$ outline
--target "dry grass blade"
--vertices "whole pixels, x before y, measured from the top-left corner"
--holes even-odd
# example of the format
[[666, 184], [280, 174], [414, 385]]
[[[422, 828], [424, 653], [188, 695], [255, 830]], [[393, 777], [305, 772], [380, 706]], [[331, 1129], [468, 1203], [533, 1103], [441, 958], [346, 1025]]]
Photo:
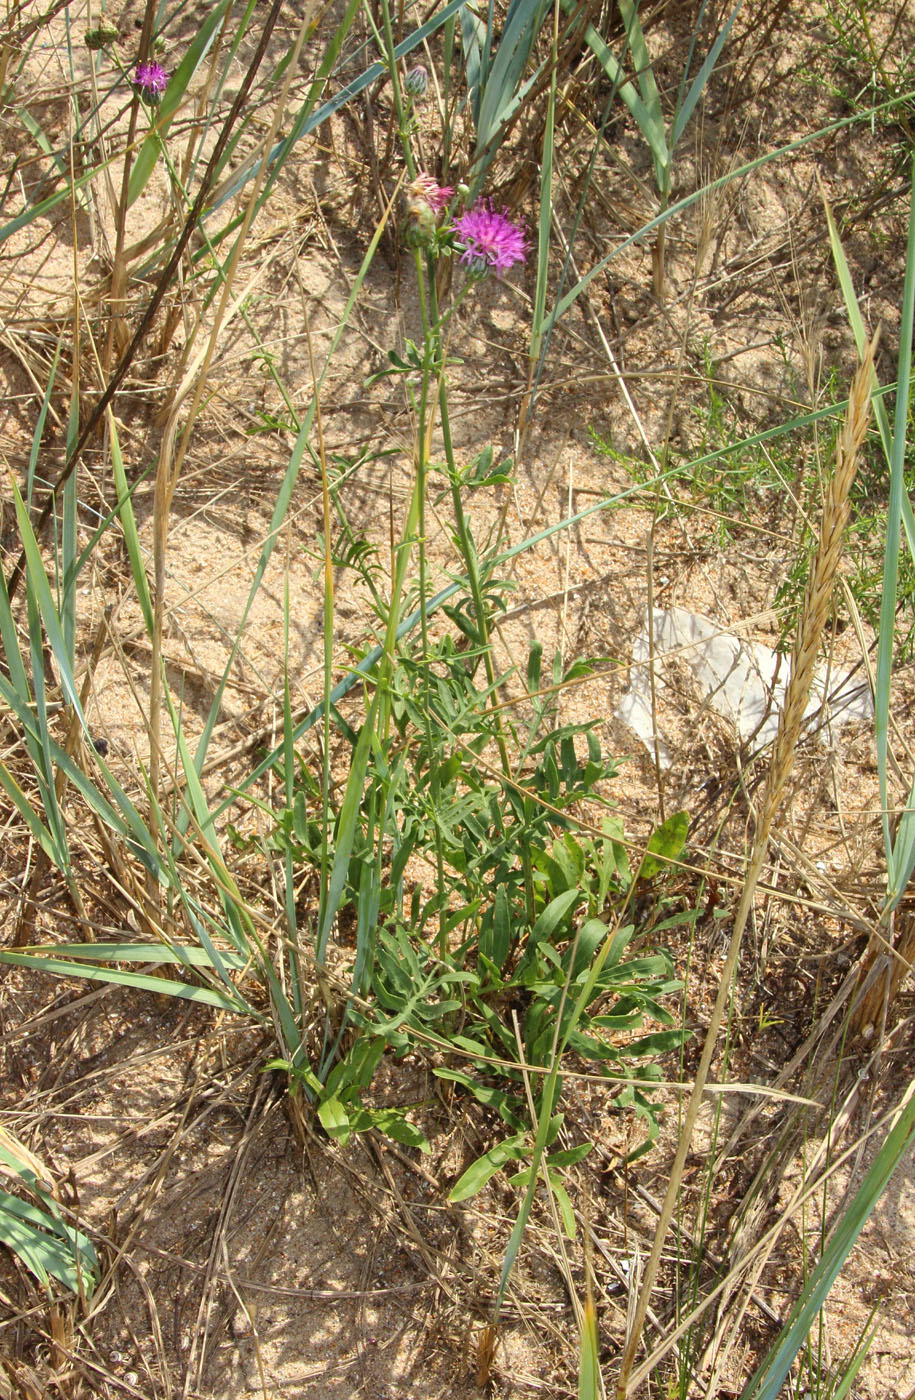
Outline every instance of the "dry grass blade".
[[849, 494], [857, 468], [858, 455], [870, 418], [873, 361], [877, 341], [876, 336], [866, 351], [854, 382], [843, 429], [837, 444], [835, 469], [827, 490], [816, 557], [809, 576], [803, 611], [792, 657], [791, 675], [775, 742], [765, 794], [744, 883], [692, 1094], [686, 1109], [668, 1185], [632, 1323], [629, 1328], [617, 1383], [617, 1400], [624, 1400], [629, 1392], [629, 1379], [638, 1349], [653, 1286], [680, 1190], [683, 1172], [730, 995], [742, 939], [766, 856], [771, 828], [781, 805], [794, 761], [824, 628], [832, 602], [834, 584], [849, 514]]

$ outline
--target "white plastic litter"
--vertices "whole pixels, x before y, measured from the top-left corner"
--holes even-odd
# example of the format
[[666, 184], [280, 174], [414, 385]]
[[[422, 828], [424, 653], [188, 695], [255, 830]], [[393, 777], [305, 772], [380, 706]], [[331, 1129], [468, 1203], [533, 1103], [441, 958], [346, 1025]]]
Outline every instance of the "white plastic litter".
[[[709, 619], [684, 609], [654, 609], [655, 694], [659, 711], [666, 687], [661, 659], [675, 652], [696, 678], [699, 704], [706, 704], [733, 723], [742, 742], [754, 737], [754, 746], [762, 747], [774, 738], [790, 672], [790, 658], [762, 644], [748, 641], [724, 630]], [[817, 671], [805, 714], [808, 719], [822, 710], [826, 685], [830, 693], [825, 713], [833, 727], [874, 716], [869, 686], [860, 673], [820, 664]], [[634, 730], [652, 756], [654, 751], [649, 655], [648, 618], [646, 609], [645, 628], [634, 644], [630, 687], [623, 697], [616, 714]], [[671, 767], [670, 749], [658, 733], [658, 755], [662, 768]]]

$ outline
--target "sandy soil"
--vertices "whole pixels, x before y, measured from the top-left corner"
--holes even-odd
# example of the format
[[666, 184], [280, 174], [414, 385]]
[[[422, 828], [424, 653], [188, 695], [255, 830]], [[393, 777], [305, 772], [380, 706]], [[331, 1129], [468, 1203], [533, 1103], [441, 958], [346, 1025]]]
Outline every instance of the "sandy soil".
[[[577, 1394], [577, 1331], [567, 1277], [584, 1297], [584, 1238], [589, 1240], [607, 1377], [624, 1334], [630, 1278], [647, 1251], [677, 1132], [673, 1090], [657, 1148], [630, 1169], [619, 1164], [643, 1131], [594, 1076], [569, 1074], [564, 1098], [570, 1140], [591, 1136], [596, 1149], [573, 1176], [579, 1238], [563, 1244], [541, 1198], [534, 1211], [490, 1362], [485, 1330], [519, 1196], [501, 1178], [460, 1208], [446, 1199], [461, 1170], [493, 1141], [494, 1121], [416, 1059], [385, 1064], [372, 1090], [376, 1104], [408, 1105], [433, 1147], [428, 1157], [367, 1136], [341, 1148], [291, 1111], [280, 1078], [263, 1070], [275, 1047], [269, 1032], [205, 1008], [13, 970], [1, 982], [3, 1123], [37, 1151], [97, 1244], [105, 1275], [91, 1302], [48, 1306], [10, 1255], [0, 1257], [0, 1396], [369, 1397], [380, 1400]], [[562, 695], [563, 721], [599, 720], [600, 744], [625, 762], [608, 792], [634, 841], [645, 841], [661, 810], [691, 813], [690, 863], [718, 872], [711, 891], [685, 870], [666, 889], [681, 909], [706, 901], [693, 946], [667, 934], [686, 991], [686, 1024], [701, 1033], [711, 1007], [762, 765], [704, 703], [685, 668], [670, 662], [660, 723], [673, 760], [660, 782], [650, 755], [616, 714], [648, 603], [688, 608], [772, 646], [781, 638], [775, 596], [799, 554], [803, 514], [829, 461], [829, 436], [776, 452], [771, 473], [672, 485], [656, 511], [631, 486], [667, 453], [682, 461], [843, 394], [855, 361], [829, 257], [817, 180], [847, 220], [844, 241], [869, 324], [883, 324], [882, 379], [895, 363], [904, 244], [904, 179], [890, 157], [894, 131], [856, 126], [735, 181], [682, 214], [669, 230], [666, 300], [652, 297], [650, 249], [627, 247], [556, 331], [526, 442], [515, 437], [525, 387], [532, 273], [482, 284], [465, 303], [450, 342], [454, 448], [465, 462], [488, 444], [515, 463], [512, 485], [471, 498], [477, 542], [500, 527], [505, 548], [603, 501], [607, 505], [517, 558], [497, 645], [498, 665], [523, 673], [532, 639], [551, 655], [600, 657], [594, 677]], [[250, 329], [236, 317], [221, 340], [170, 514], [165, 659], [171, 694], [191, 744], [201, 732], [233, 640], [242, 629], [204, 776], [211, 798], [237, 783], [280, 731], [284, 667], [302, 714], [321, 697], [320, 476], [306, 461], [276, 548], [248, 612], [249, 588], [294, 436], [262, 358], [268, 353], [300, 415], [327, 354], [375, 222], [362, 108], [302, 145], [258, 225], [242, 272]], [[788, 898], [761, 902], [748, 935], [728, 1076], [769, 1083], [797, 1049], [862, 950], [881, 887], [874, 735], [862, 726], [806, 739], [765, 880]], [[421, 323], [407, 258], [386, 242], [371, 269], [320, 395], [328, 458], [361, 462], [340, 497], [386, 569], [410, 491], [412, 420], [398, 380], [366, 381]], [[745, 34], [684, 147], [677, 180], [683, 192], [846, 114], [845, 104], [810, 78], [829, 50], [829, 34], [815, 25], [760, 53]], [[111, 232], [100, 206], [75, 221], [57, 217], [6, 244], [0, 447], [18, 480], [28, 459], [39, 376], [68, 317], [73, 255], [89, 283], [100, 277]], [[877, 1336], [852, 1394], [905, 1396], [915, 1385], [910, 1336], [915, 1196], [902, 1168], [863, 1233], [826, 1307], [827, 1352], [840, 1363], [880, 1303]], [[106, 608], [111, 633], [92, 676], [89, 718], [125, 788], [142, 798], [151, 654], [123, 548], [113, 531], [98, 547], [79, 590], [85, 655]], [[798, 1262], [867, 1170], [869, 1145], [783, 1235], [721, 1357], [696, 1356], [689, 1394], [733, 1395], [791, 1302]], [[648, 157], [621, 116], [598, 168], [576, 255], [586, 263], [650, 218]], [[190, 292], [166, 354], [153, 341], [116, 407], [131, 481], [156, 461], [193, 298]], [[880, 1053], [840, 1046], [846, 1143], [899, 1095], [911, 1042], [911, 994], [902, 995]], [[730, 1217], [784, 1120], [770, 1104], [715, 1182], [706, 1246], [712, 1263], [740, 1256]], [[340, 662], [375, 639], [367, 594], [351, 571], [338, 571], [334, 645]], [[83, 871], [92, 917], [109, 938], [138, 923], [87, 841]], [[576, 197], [585, 95], [572, 85], [560, 135], [556, 207], [565, 220]], [[49, 875], [38, 897], [35, 942], [81, 936], [63, 882]], [[0, 856], [9, 935], [17, 928], [29, 851], [10, 815]], [[83, 542], [113, 495], [100, 444], [80, 469]], [[660, 82], [677, 75], [685, 39], [675, 18], [651, 32]], [[457, 564], [447, 521], [430, 510], [431, 593]], [[868, 622], [835, 628], [831, 656], [853, 665], [874, 640]], [[767, 1224], [801, 1177], [800, 1154], [744, 1229]], [[714, 1128], [711, 1107], [698, 1134], [687, 1187], [699, 1201]], [[72, 354], [52, 398], [54, 451], [62, 445]], [[37, 95], [59, 87], [54, 53], [39, 55], [29, 79]], [[133, 498], [142, 540], [151, 544], [152, 475]], [[718, 1141], [741, 1121], [749, 1096], [723, 1096]], [[250, 854], [237, 867], [251, 891], [271, 886], [266, 862]], [[164, 193], [156, 183], [133, 213], [129, 237], [138, 237]], [[244, 836], [267, 830], [263, 814], [239, 804], [231, 816]], [[662, 1332], [674, 1316], [667, 1275], [652, 1302]], [[497, 199], [517, 196], [509, 157], [494, 172]], [[911, 718], [911, 669], [899, 672], [899, 714]], [[48, 96], [47, 129], [62, 134], [66, 106]], [[9, 301], [25, 265], [31, 269], [30, 303]], [[822, 1147], [823, 1122], [812, 1115], [802, 1153]], [[800, 25], [811, 9], [795, 5], [780, 25]], [[17, 139], [10, 114], [2, 116], [4, 150]], [[123, 4], [118, 22], [127, 33], [139, 7]], [[4, 746], [16, 760], [16, 732], [4, 719]], [[300, 752], [318, 761], [313, 734]], [[257, 795], [279, 802], [275, 781]], [[434, 115], [422, 137], [434, 149]]]

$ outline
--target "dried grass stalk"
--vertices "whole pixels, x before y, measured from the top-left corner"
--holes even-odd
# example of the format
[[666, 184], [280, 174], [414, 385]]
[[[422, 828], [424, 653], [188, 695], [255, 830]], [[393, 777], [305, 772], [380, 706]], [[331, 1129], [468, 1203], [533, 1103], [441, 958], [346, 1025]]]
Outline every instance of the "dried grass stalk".
[[728, 1002], [743, 935], [756, 888], [765, 861], [773, 822], [780, 808], [798, 744], [824, 628], [831, 609], [834, 584], [850, 511], [848, 498], [857, 468], [857, 458], [870, 421], [874, 355], [878, 339], [877, 335], [866, 350], [853, 383], [843, 427], [836, 448], [836, 467], [826, 493], [817, 551], [809, 576], [791, 664], [791, 673], [773, 751], [763, 803], [728, 950], [695, 1081], [686, 1110], [678, 1144], [634, 1316], [629, 1327], [617, 1387], [617, 1400], [626, 1400], [632, 1370], [668, 1230], [676, 1205], [682, 1174]]

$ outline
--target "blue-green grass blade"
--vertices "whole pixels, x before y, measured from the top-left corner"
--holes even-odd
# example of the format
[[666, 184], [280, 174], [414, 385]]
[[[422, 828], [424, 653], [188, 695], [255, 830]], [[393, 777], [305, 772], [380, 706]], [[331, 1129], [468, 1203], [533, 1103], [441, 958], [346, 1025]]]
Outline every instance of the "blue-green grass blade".
[[[4, 580], [0, 588], [0, 630], [11, 670], [12, 688], [7, 691], [4, 678], [0, 675], [0, 691], [14, 707], [24, 727], [37, 777], [44, 783], [43, 796], [56, 807], [52, 764], [63, 769], [103, 821], [126, 838], [145, 865], [162, 881], [163, 871], [155, 843], [134, 806], [100, 755], [96, 754], [96, 761], [121, 812], [119, 817], [80, 768], [50, 736], [46, 716], [43, 712], [43, 663], [40, 640], [33, 639], [35, 702], [38, 709], [37, 724], [29, 712], [29, 691], [17, 643], [13, 646], [15, 631]], [[62, 687], [79, 718], [90, 745], [91, 740], [78, 698], [78, 689], [67, 656], [48, 581], [29, 517], [15, 481], [11, 479], [20, 534], [27, 561], [27, 602], [30, 610], [37, 608], [57, 663]]]
[[[42, 809], [46, 815], [56, 799], [52, 792], [54, 771], [53, 752], [50, 756], [46, 746], [46, 725], [43, 733], [41, 718], [44, 708], [43, 673], [39, 677], [41, 692], [41, 703], [31, 700], [27, 685], [24, 693], [15, 689], [0, 672], [0, 695], [8, 706], [11, 713], [18, 719], [40, 794]], [[66, 863], [66, 839], [61, 846], [59, 834], [54, 836], [56, 828], [48, 833], [55, 842], [55, 863], [63, 862], [62, 869]], [[7, 788], [22, 813], [26, 816], [15, 793], [22, 790], [10, 774], [10, 779], [16, 788]], [[22, 662], [17, 649], [16, 660]], [[22, 793], [22, 799], [28, 806], [28, 801]]]
[[320, 966], [324, 963], [330, 933], [341, 903], [356, 833], [359, 825], [368, 761], [379, 711], [380, 688], [376, 688], [353, 752], [346, 788], [338, 819], [334, 857], [323, 905], [316, 947], [316, 960]]
[[[651, 151], [659, 187], [670, 160], [663, 122], [659, 124], [630, 80], [625, 77], [622, 65], [593, 25], [589, 25], [585, 32], [585, 41], [604, 71], [611, 84], [628, 109]], [[569, 12], [572, 8], [571, 0], [565, 0], [564, 7]], [[649, 224], [638, 236], [651, 229]]]
[[[87, 962], [128, 962], [210, 968], [212, 964], [211, 954], [201, 946], [172, 943], [94, 942], [96, 943], [53, 944], [53, 955], [58, 958], [75, 958]], [[239, 953], [224, 950], [219, 954], [225, 966], [237, 971], [249, 966], [250, 960]], [[43, 945], [30, 945], [17, 951], [21, 953], [39, 955]]]
[[[60, 563], [58, 571], [58, 605], [64, 644], [70, 669], [75, 666], [76, 615], [76, 574], [78, 551], [78, 488], [79, 466], [66, 479], [61, 496], [62, 513]], [[65, 458], [69, 459], [75, 447], [79, 434], [80, 400], [79, 376], [74, 374], [67, 428]]]
[[832, 1286], [891, 1178], [915, 1139], [915, 1093], [911, 1085], [901, 1111], [862, 1184], [838, 1221], [825, 1247], [821, 1258], [796, 1302], [775, 1343], [742, 1392], [739, 1400], [776, 1400], [796, 1356], [826, 1301]]
[[[386, 65], [379, 61], [372, 64], [360, 76], [344, 87], [303, 121], [299, 121], [295, 140], [299, 140], [314, 131], [350, 101], [386, 74]], [[397, 61], [407, 56], [459, 12], [468, 0], [450, 0], [445, 7], [397, 45], [394, 51]], [[257, 161], [221, 190], [203, 216], [208, 218], [228, 201], [259, 172], [261, 162]], [[285, 138], [274, 146], [265, 158], [271, 166], [288, 148], [289, 138]], [[219, 237], [225, 236], [227, 230], [222, 230]]]
[[48, 375], [48, 380], [33, 433], [25, 484], [25, 502], [31, 510], [36, 471], [54, 384], [62, 350], [63, 334], [60, 335], [56, 344], [53, 358]]
[[21, 542], [26, 559], [29, 597], [33, 598], [55, 660], [61, 670], [61, 682], [68, 704], [72, 705], [88, 733], [70, 666], [67, 646], [54, 603], [50, 586], [28, 513], [14, 477], [9, 473]]
[[879, 1300], [874, 1306], [869, 1320], [855, 1349], [841, 1366], [841, 1380], [829, 1400], [845, 1400], [866, 1358], [877, 1333], [880, 1323], [881, 1302]]
[[34, 809], [4, 762], [0, 759], [0, 783], [19, 812], [33, 838], [54, 865], [62, 869], [67, 866], [67, 848], [61, 849], [51, 832]]
[[670, 137], [670, 149], [673, 154], [715, 67], [744, 0], [738, 0], [735, 5], [698, 73], [676, 115]]
[[101, 755], [96, 752], [94, 758], [119, 809], [115, 810], [92, 780], [66, 752], [52, 740], [51, 751], [56, 766], [63, 770], [70, 784], [78, 790], [90, 807], [104, 824], [122, 837], [135, 855], [163, 886], [172, 883], [156, 849], [156, 844], [134, 805], [110, 770]]
[[552, 193], [555, 115], [557, 84], [556, 66], [557, 62], [556, 35], [554, 30], [553, 48], [549, 97], [547, 105], [541, 163], [537, 256], [537, 272], [534, 298], [529, 359], [534, 364], [539, 359], [543, 342], [543, 327], [545, 318], [552, 212]]
[[44, 671], [43, 636], [41, 621], [34, 591], [27, 586], [26, 595], [28, 629], [30, 642], [36, 722], [33, 732], [37, 740], [33, 750], [36, 759], [34, 771], [39, 784], [46, 823], [55, 843], [58, 854], [56, 862], [61, 870], [68, 871], [70, 864], [68, 833], [59, 804], [56, 785], [56, 774], [52, 754]]
[[[295, 803], [295, 759], [290, 681], [290, 659], [289, 638], [290, 608], [289, 567], [284, 573], [283, 642], [283, 702], [284, 796], [286, 809], [291, 811]], [[284, 903], [289, 954], [292, 976], [292, 1008], [297, 1026], [301, 1026], [305, 1000], [303, 996], [304, 988], [298, 942], [298, 923], [296, 909], [294, 852], [291, 847], [284, 852]], [[324, 824], [324, 850], [322, 854], [322, 870], [323, 874], [328, 834], [328, 785], [327, 773], [329, 758], [325, 745], [324, 763], [325, 767], [324, 796], [325, 805]], [[325, 596], [324, 624], [328, 625], [327, 601]], [[325, 538], [325, 549], [330, 551], [330, 543]], [[331, 635], [333, 625], [331, 593]]]
[[58, 1216], [52, 1199], [41, 1192], [35, 1191], [49, 1206], [44, 1210], [4, 1191], [0, 1191], [0, 1240], [17, 1255], [45, 1288], [51, 1276], [75, 1294], [91, 1292], [97, 1267], [95, 1251], [86, 1236], [66, 1225]]
[[133, 506], [131, 489], [128, 483], [114, 415], [109, 407], [107, 415], [113, 475], [117, 494], [117, 513], [120, 519], [135, 589], [148, 635], [151, 639], [154, 625], [153, 608]]
[[66, 186], [38, 203], [29, 207], [0, 227], [0, 246], [22, 228], [49, 214], [63, 201], [76, 196], [78, 192], [95, 180], [101, 172], [113, 163], [123, 158], [119, 154], [113, 153], [108, 158], [73, 180], [69, 180]]
[[[259, 0], [249, 0], [241, 19], [235, 21], [232, 26], [232, 41], [225, 55], [221, 72], [212, 92], [197, 141], [193, 159], [188, 169], [187, 186], [193, 182], [197, 168], [209, 149], [208, 135], [214, 123], [226, 82], [230, 79], [240, 61], [238, 52], [248, 32], [251, 20], [257, 9]], [[228, 144], [220, 168], [226, 168], [231, 164], [236, 146], [244, 137], [248, 130], [249, 119], [256, 115], [252, 112], [243, 119]], [[287, 62], [283, 59], [274, 77], [274, 81]]]
[[483, 53], [487, 30], [486, 24], [469, 5], [464, 5], [460, 12], [461, 40], [461, 50], [463, 54], [465, 82], [475, 127], [479, 126], [479, 114], [482, 95]]
[[11, 950], [0, 950], [0, 962], [13, 966], [27, 967], [65, 977], [73, 977], [104, 984], [121, 985], [189, 1001], [246, 1016], [255, 1016], [254, 1010], [238, 995], [232, 996], [212, 987], [198, 987], [162, 977], [132, 972], [117, 968], [95, 966], [88, 962], [22, 953]]
[[783, 159], [838, 132], [893, 110], [915, 98], [915, 89], [848, 117], [840, 119], [781, 146], [717, 178], [667, 207], [605, 254], [559, 301], [552, 312], [545, 330], [550, 332], [556, 322], [565, 314], [594, 279], [602, 274], [610, 263], [623, 252], [640, 242], [656, 229], [709, 195], [735, 181], [739, 181], [777, 160]]
[[618, 7], [625, 27], [628, 47], [630, 52], [643, 105], [652, 129], [651, 135], [643, 128], [643, 133], [654, 151], [664, 149], [663, 164], [658, 169], [660, 186], [663, 173], [669, 170], [669, 153], [667, 147], [663, 110], [650, 56], [638, 15], [637, 6], [630, 0], [618, 0]]
[[[186, 810], [201, 837], [205, 831], [205, 855], [219, 893], [226, 924], [222, 931], [238, 950], [248, 955], [268, 989], [272, 1007], [279, 1020], [286, 1050], [297, 1065], [303, 1054], [301, 1030], [266, 949], [257, 935], [238, 888], [223, 858], [204, 790], [185, 740], [179, 717], [166, 686], [165, 693], [179, 750], [180, 761], [186, 779], [189, 801]], [[189, 896], [182, 881], [177, 880], [179, 894], [188, 912], [192, 913]], [[204, 931], [202, 923], [194, 917], [192, 921], [199, 937]], [[214, 965], [219, 970], [217, 956], [211, 942], [205, 942], [209, 952], [215, 956]]]
[[915, 161], [912, 157], [907, 253], [900, 328], [894, 427], [890, 461], [890, 482], [875, 687], [875, 726], [888, 885], [884, 916], [897, 906], [912, 870], [899, 869], [896, 849], [915, 855], [915, 842], [911, 828], [913, 814], [910, 805], [901, 817], [894, 844], [889, 809], [888, 752], [889, 713], [891, 701], [891, 673], [895, 643], [895, 616], [898, 586], [900, 533], [905, 493], [905, 452], [908, 421], [913, 329], [915, 325]]
[[272, 193], [273, 187], [280, 175], [286, 160], [296, 143], [312, 129], [311, 120], [315, 104], [323, 91], [338, 59], [344, 42], [352, 27], [360, 6], [360, 0], [349, 0], [346, 10], [325, 53], [314, 79], [296, 116], [289, 134], [274, 147], [269, 156], [271, 168], [256, 205], [256, 212], [263, 208]]
[[160, 103], [154, 110], [153, 125], [144, 140], [130, 173], [127, 199], [128, 207], [134, 203], [149, 181], [159, 157], [161, 143], [166, 139], [172, 120], [185, 98], [189, 86], [198, 68], [203, 61], [233, 0], [221, 0], [218, 4], [209, 12], [192, 39], [178, 67], [171, 76]]
[[550, 5], [550, 0], [512, 0], [500, 40], [485, 80], [477, 125], [477, 155], [487, 148], [518, 104], [518, 89]]

